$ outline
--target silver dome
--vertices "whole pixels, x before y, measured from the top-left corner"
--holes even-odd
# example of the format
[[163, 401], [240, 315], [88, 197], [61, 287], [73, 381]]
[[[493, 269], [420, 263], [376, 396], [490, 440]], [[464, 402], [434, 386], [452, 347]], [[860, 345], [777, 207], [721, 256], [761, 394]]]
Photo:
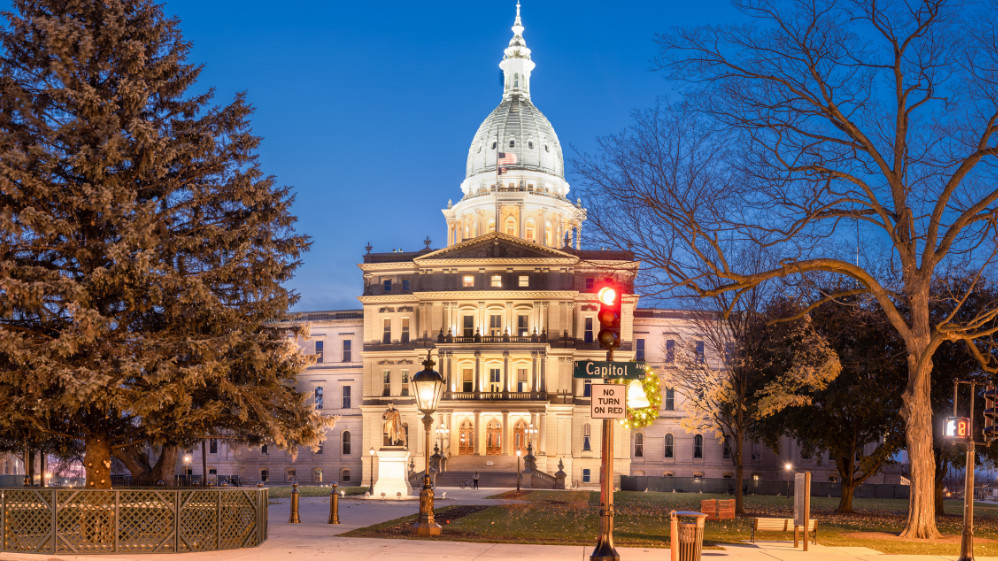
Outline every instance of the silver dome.
[[466, 178], [485, 172], [495, 173], [498, 152], [515, 154], [517, 163], [502, 166], [512, 170], [529, 170], [548, 173], [564, 179], [564, 166], [562, 149], [552, 126], [548, 120], [525, 96], [513, 95], [503, 101], [481, 124], [473, 139], [467, 161]]

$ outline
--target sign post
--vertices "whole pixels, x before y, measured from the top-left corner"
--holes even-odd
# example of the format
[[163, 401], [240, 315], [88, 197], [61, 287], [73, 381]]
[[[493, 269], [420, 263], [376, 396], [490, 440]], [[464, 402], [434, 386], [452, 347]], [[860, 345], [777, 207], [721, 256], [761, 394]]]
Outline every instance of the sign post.
[[803, 528], [803, 551], [808, 551], [808, 534], [810, 502], [811, 476], [811, 472], [804, 472], [802, 473], [796, 473], [794, 479], [794, 547], [798, 547], [798, 529]]

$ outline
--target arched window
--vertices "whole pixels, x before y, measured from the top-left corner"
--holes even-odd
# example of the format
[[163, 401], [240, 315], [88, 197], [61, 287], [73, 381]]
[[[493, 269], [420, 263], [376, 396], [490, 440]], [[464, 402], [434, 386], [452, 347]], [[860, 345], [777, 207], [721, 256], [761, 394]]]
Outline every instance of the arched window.
[[521, 419], [514, 424], [514, 451], [520, 451], [522, 455], [526, 455], [526, 448], [527, 444], [526, 439], [526, 430], [527, 426], [525, 420]]
[[492, 144], [491, 149], [494, 150], [496, 149], [497, 145], [498, 144], [494, 141]]
[[343, 469], [341, 472], [341, 481], [346, 482], [350, 482], [351, 480], [351, 470], [349, 469]]
[[583, 424], [583, 451], [591, 451], [591, 428], [589, 423]]
[[549, 221], [545, 226], [545, 245], [549, 246], [553, 246], [554, 242], [553, 241], [551, 225]]
[[518, 88], [519, 86], [519, 75], [518, 73], [514, 73], [514, 88]]
[[514, 148], [515, 146], [515, 140], [510, 140], [509, 142], [509, 146], [510, 148]]
[[314, 468], [312, 474], [312, 483], [323, 483], [323, 473], [321, 468]]
[[349, 431], [343, 431], [342, 436], [342, 451], [343, 455], [347, 455], [351, 454], [351, 436]]
[[494, 219], [493, 219], [489, 221], [486, 234], [487, 233], [491, 233], [495, 232], [496, 228], [496, 223]]
[[697, 433], [694, 438], [693, 458], [698, 459], [703, 457], [703, 436]]
[[634, 457], [643, 457], [643, 433], [636, 433], [634, 440]]
[[459, 435], [459, 455], [470, 455], [474, 453], [474, 436], [473, 425], [471, 421], [466, 419], [460, 424]]
[[664, 441], [665, 444], [664, 449], [664, 458], [674, 458], [674, 436], [671, 434], [666, 434]]
[[529, 149], [533, 149], [533, 143], [532, 141], [528, 141], [528, 147]]
[[536, 242], [536, 234], [534, 222], [532, 219], [528, 219], [525, 224], [525, 239], [532, 242]]
[[517, 236], [517, 226], [516, 219], [512, 217], [508, 217], [505, 224], [505, 234], [512, 236]]

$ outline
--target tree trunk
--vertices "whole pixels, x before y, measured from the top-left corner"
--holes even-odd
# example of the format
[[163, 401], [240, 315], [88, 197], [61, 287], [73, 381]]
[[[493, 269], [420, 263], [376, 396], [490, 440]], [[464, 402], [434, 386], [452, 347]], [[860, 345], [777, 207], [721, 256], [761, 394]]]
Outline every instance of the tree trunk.
[[934, 496], [935, 504], [935, 515], [941, 515], [945, 514], [944, 494], [943, 489], [944, 488], [943, 481], [948, 470], [944, 461], [941, 465], [937, 464], [934, 484], [935, 488]]
[[843, 479], [840, 486], [841, 488], [841, 495], [839, 504], [835, 511], [839, 513], [853, 513], [853, 498], [855, 490], [857, 486], [854, 482]]
[[177, 458], [179, 454], [179, 449], [172, 445], [163, 446], [155, 465], [152, 465], [149, 455], [145, 450], [135, 446], [131, 446], [114, 450], [114, 456], [123, 462], [137, 485], [153, 486], [161, 481], [168, 484], [172, 483], [174, 479]]
[[735, 434], [735, 448], [734, 452], [735, 470], [735, 510], [736, 514], [744, 514], [743, 496], [744, 476], [743, 453], [743, 437], [740, 431]]
[[905, 529], [901, 533], [901, 537], [929, 539], [940, 537], [935, 518], [935, 464], [933, 442], [930, 375], [932, 368], [931, 358], [927, 351], [930, 345], [928, 314], [926, 304], [924, 321], [919, 321], [917, 306], [912, 302], [913, 327], [911, 337], [906, 340], [908, 355], [909, 376], [907, 386], [902, 396], [903, 401], [902, 412], [905, 422], [908, 456], [911, 469], [911, 480], [908, 517]]
[[111, 451], [108, 441], [102, 436], [88, 435], [85, 440], [84, 464], [86, 475], [85, 485], [87, 489], [111, 489], [110, 475], [111, 459]]

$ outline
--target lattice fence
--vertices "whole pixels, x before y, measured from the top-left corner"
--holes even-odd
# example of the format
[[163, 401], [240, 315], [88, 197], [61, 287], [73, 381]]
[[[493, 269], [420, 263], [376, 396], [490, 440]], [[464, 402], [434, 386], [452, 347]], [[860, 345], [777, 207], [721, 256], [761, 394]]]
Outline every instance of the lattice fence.
[[0, 489], [0, 551], [27, 553], [49, 553], [82, 554], [187, 552], [253, 547], [261, 544], [267, 537], [267, 489], [159, 490], [155, 489], [100, 490], [44, 489]]

